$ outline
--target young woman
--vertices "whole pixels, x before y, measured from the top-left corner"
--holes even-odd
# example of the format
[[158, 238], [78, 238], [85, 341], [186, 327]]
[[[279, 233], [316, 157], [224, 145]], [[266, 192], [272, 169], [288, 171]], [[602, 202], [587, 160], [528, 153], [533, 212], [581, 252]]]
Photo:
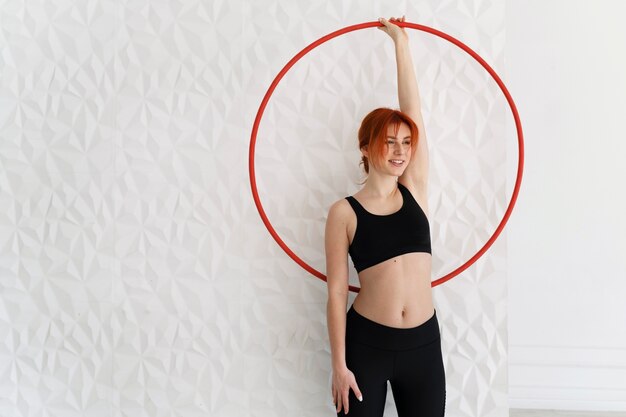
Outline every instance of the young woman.
[[[332, 396], [338, 415], [365, 416], [383, 416], [388, 380], [389, 380], [399, 416], [440, 417], [444, 415], [446, 388], [439, 327], [431, 293], [431, 249], [427, 194], [428, 160], [426, 136], [421, 112], [419, 92], [409, 49], [407, 32], [394, 23], [402, 19], [380, 19], [382, 30], [393, 39], [395, 47], [400, 111], [383, 108], [375, 109], [363, 119], [358, 135], [364, 168], [368, 176], [362, 189], [355, 194], [335, 202], [329, 209], [325, 233], [326, 266], [328, 291], [327, 320], [332, 358]], [[359, 275], [360, 291], [346, 315], [348, 296], [348, 253]]]

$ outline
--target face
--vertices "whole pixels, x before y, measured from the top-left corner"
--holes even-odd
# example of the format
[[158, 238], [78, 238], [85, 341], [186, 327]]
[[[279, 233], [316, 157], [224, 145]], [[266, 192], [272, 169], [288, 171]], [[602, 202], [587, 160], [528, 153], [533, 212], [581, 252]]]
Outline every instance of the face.
[[410, 160], [411, 156], [411, 150], [410, 129], [405, 123], [401, 123], [396, 134], [394, 125], [388, 127], [386, 139], [386, 150], [384, 159], [381, 162], [383, 166], [373, 168], [390, 175], [401, 176]]

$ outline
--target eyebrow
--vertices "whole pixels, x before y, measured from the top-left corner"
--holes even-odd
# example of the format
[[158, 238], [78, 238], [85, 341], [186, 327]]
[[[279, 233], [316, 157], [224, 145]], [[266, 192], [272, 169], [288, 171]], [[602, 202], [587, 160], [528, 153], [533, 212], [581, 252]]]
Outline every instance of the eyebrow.
[[[397, 139], [397, 137], [393, 136], [387, 136], [387, 138]], [[410, 139], [411, 136], [407, 136], [405, 137], [403, 138], [405, 139]]]

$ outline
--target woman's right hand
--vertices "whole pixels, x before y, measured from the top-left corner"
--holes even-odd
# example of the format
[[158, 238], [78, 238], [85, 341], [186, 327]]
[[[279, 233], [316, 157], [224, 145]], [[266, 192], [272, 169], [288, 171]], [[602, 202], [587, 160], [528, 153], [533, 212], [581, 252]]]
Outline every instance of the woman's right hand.
[[349, 410], [349, 389], [352, 389], [359, 401], [363, 401], [362, 394], [358, 387], [354, 374], [346, 367], [339, 369], [333, 369], [332, 384], [332, 389], [333, 403], [335, 404], [337, 413], [342, 409], [342, 404], [346, 415]]

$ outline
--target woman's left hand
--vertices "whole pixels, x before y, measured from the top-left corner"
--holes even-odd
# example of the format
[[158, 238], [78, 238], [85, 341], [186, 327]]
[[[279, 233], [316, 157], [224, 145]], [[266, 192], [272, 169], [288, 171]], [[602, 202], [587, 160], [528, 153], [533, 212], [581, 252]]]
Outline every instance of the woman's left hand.
[[394, 41], [395, 44], [400, 40], [404, 41], [408, 41], [408, 35], [404, 27], [397, 26], [396, 22], [405, 22], [405, 17], [404, 15], [399, 19], [392, 17], [388, 20], [384, 18], [380, 18], [379, 21], [384, 25], [377, 28], [381, 30], [388, 34]]

